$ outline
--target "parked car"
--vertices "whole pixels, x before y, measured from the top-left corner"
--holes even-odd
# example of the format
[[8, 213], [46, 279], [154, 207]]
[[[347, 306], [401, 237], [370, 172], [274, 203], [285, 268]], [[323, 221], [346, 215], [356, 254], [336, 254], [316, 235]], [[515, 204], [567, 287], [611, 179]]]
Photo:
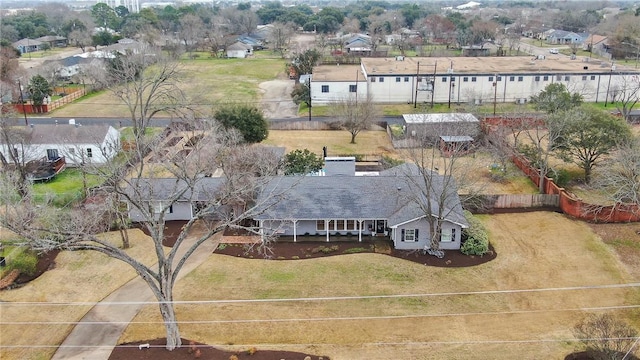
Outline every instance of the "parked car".
[[552, 54], [558, 54], [559, 52], [557, 48], [552, 48], [548, 50], [550, 51], [549, 52]]

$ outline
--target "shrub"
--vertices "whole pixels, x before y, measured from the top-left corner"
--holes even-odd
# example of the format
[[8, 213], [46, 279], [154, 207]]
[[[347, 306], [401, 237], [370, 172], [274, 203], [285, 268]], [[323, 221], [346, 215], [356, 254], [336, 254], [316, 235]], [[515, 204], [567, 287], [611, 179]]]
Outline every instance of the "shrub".
[[559, 186], [559, 187], [563, 187], [567, 185], [571, 179], [571, 174], [565, 169], [560, 169], [551, 171], [551, 176], [555, 184]]
[[461, 252], [466, 255], [476, 255], [481, 256], [487, 253], [489, 249], [489, 239], [487, 230], [482, 223], [469, 212], [465, 210], [465, 217], [469, 223], [469, 227], [463, 230], [466, 240], [462, 245], [460, 249]]
[[228, 245], [224, 243], [220, 243], [217, 248], [219, 250], [224, 250], [227, 246]]
[[18, 253], [18, 254], [11, 258], [7, 265], [10, 270], [15, 269], [19, 270], [21, 274], [25, 274], [30, 276], [35, 274], [37, 266], [38, 260], [37, 255], [30, 251], [25, 250]]
[[247, 352], [248, 355], [254, 355], [257, 351], [258, 350], [254, 347], [252, 347], [248, 349]]
[[356, 253], [369, 252], [370, 250], [366, 248], [360, 247], [356, 247], [358, 248], [353, 248], [347, 249], [343, 251], [343, 254], [349, 254]]

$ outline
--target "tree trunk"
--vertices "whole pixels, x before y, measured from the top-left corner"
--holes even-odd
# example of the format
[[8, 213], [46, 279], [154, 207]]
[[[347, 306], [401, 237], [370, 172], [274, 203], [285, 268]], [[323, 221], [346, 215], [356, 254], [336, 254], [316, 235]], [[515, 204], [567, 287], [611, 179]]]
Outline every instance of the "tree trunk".
[[432, 231], [430, 242], [430, 248], [434, 250], [439, 250], [440, 243], [439, 238], [440, 240], [441, 230], [441, 224], [439, 220], [435, 220], [434, 225], [431, 227]]
[[355, 139], [357, 135], [358, 134], [352, 133], [351, 134], [351, 142], [349, 143], [353, 144], [357, 143], [355, 141]]
[[591, 168], [589, 166], [585, 166], [584, 168], [585, 176], [585, 183], [588, 184], [590, 183], [591, 179]]
[[159, 304], [166, 331], [166, 349], [171, 351], [182, 346], [179, 329], [176, 319], [175, 312], [173, 306], [170, 302], [170, 300], [165, 300]]

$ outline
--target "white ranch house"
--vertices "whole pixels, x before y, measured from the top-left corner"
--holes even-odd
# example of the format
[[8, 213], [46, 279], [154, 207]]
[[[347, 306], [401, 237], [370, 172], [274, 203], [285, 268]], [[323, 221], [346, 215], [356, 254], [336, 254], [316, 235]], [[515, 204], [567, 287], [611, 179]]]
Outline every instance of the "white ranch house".
[[[301, 241], [301, 237], [329, 242], [339, 240], [363, 241], [364, 236], [391, 240], [397, 249], [423, 249], [430, 244], [430, 227], [424, 212], [416, 195], [421, 193], [416, 187], [421, 181], [415, 167], [402, 165], [382, 172], [377, 176], [358, 176], [354, 174], [329, 176], [279, 176], [265, 179], [255, 199], [256, 208], [252, 218], [262, 236], [288, 237], [293, 241]], [[176, 179], [143, 179], [138, 189], [131, 189], [130, 193], [147, 200], [142, 208], [129, 207], [129, 215], [132, 221], [141, 221], [146, 217], [142, 212], [156, 216], [163, 215], [165, 220], [190, 220], [199, 209], [215, 200], [215, 193], [224, 185], [225, 177], [213, 178], [200, 178], [193, 187], [188, 189], [184, 183]], [[440, 239], [440, 249], [460, 249], [462, 229], [468, 226], [455, 188], [444, 189], [444, 178], [435, 174], [434, 186], [437, 191], [448, 191], [447, 200]], [[219, 207], [221, 216], [231, 208]], [[431, 204], [437, 209], [437, 203], [432, 199]]]
[[360, 65], [324, 65], [315, 68], [311, 82], [311, 96], [314, 103], [320, 105], [355, 96], [362, 97], [371, 96], [376, 103], [431, 103], [480, 103], [506, 102], [525, 103], [549, 84], [559, 82], [565, 84], [570, 91], [581, 93], [586, 102], [598, 102], [611, 101], [614, 89], [626, 79], [639, 77], [640, 73], [637, 69], [619, 67], [610, 63], [579, 58], [574, 60], [562, 55], [536, 59], [529, 57], [466, 57], [444, 58], [428, 57], [362, 58]]
[[[78, 124], [63, 124], [61, 125], [35, 125], [23, 128], [25, 140], [20, 147], [12, 150], [19, 155], [21, 161], [25, 162], [43, 159], [54, 160], [60, 157], [64, 157], [68, 166], [78, 166], [83, 163], [103, 164], [114, 156], [120, 150], [120, 132], [111, 126], [105, 125], [96, 125], [82, 126]], [[7, 145], [0, 140], [0, 151], [7, 159], [9, 149]]]

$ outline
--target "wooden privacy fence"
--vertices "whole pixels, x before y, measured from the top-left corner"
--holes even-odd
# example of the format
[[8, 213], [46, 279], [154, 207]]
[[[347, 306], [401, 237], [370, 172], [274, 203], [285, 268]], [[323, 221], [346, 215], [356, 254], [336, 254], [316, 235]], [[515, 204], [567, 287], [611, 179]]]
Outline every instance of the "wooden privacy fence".
[[[50, 103], [37, 106], [30, 103], [20, 104], [21, 103], [14, 104], [15, 109], [20, 113], [26, 112], [27, 114], [42, 113], [47, 113], [55, 109], [72, 102], [84, 96], [87, 92], [85, 88], [77, 88], [72, 92], [67, 94], [59, 99], [55, 100]], [[61, 92], [60, 88], [56, 88], [55, 91], [59, 93]], [[71, 90], [70, 88], [65, 90]]]
[[465, 202], [465, 208], [475, 213], [490, 213], [528, 210], [547, 209], [560, 210], [559, 205], [560, 198], [559, 195], [547, 194], [501, 194], [497, 195], [479, 195], [472, 198]]

